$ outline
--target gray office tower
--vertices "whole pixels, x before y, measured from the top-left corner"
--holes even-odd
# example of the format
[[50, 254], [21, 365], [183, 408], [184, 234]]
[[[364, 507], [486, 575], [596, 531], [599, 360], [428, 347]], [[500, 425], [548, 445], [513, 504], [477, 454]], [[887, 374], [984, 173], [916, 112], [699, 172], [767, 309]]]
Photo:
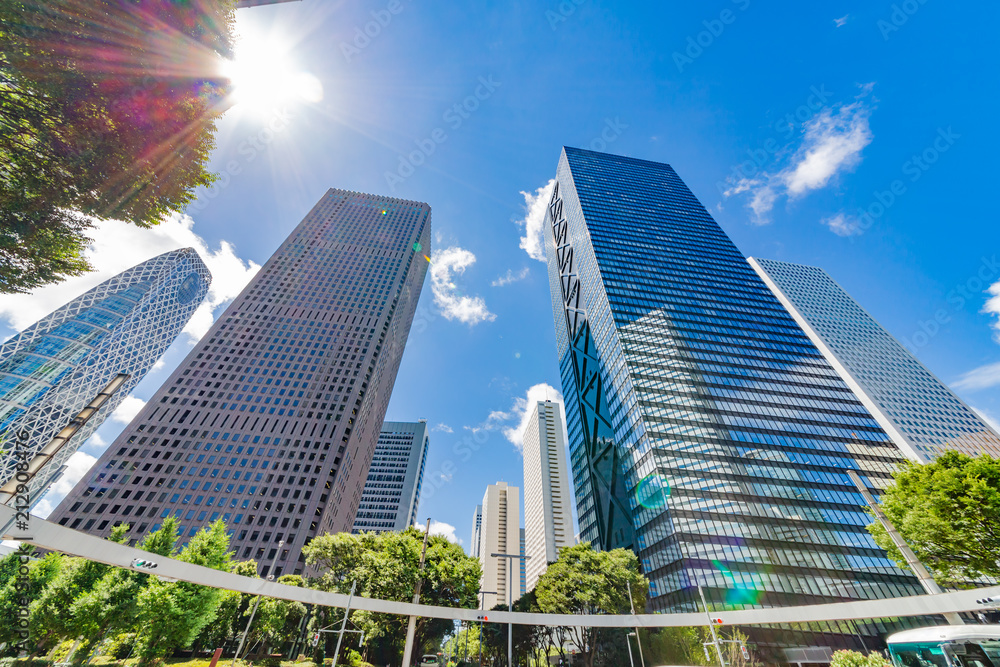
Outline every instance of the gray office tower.
[[302, 572], [301, 546], [313, 535], [351, 530], [426, 271], [431, 235], [430, 207], [423, 203], [332, 189], [324, 195], [159, 390], [55, 511], [55, 521], [103, 537], [118, 523], [130, 523], [133, 541], [153, 530], [170, 514], [180, 520], [184, 541], [208, 523], [220, 518], [230, 526], [236, 558], [255, 558], [266, 573]]
[[385, 422], [382, 426], [354, 523], [352, 532], [373, 532], [402, 531], [415, 524], [426, 460], [429, 439], [426, 419], [416, 422]]
[[750, 258], [750, 263], [780, 301], [880, 423], [898, 447], [914, 461], [927, 462], [950, 449], [976, 456], [984, 453], [994, 457], [1000, 456], [1000, 436], [886, 330], [822, 269], [772, 260]]
[[[552, 302], [581, 537], [604, 549], [633, 548], [650, 583], [649, 611], [696, 612], [699, 584], [714, 609], [789, 605], [891, 597], [922, 593], [914, 577], [890, 561], [864, 529], [871, 520], [844, 469], [855, 468], [873, 490], [884, 486], [903, 455], [669, 165], [564, 147], [544, 226]], [[826, 628], [852, 646], [853, 624]], [[774, 640], [781, 645], [806, 640], [801, 637]]]

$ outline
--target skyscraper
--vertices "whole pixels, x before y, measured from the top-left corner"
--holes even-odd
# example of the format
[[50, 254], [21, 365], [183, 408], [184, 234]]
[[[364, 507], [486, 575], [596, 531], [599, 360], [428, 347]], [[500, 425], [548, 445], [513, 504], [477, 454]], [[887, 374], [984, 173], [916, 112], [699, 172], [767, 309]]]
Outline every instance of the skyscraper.
[[353, 526], [353, 532], [373, 532], [402, 531], [415, 523], [428, 446], [428, 432], [426, 420], [415, 422], [383, 422]]
[[[66, 462], [139, 383], [182, 330], [207, 293], [212, 276], [194, 249], [188, 248], [166, 252], [106, 280], [0, 345], [0, 448], [12, 451], [13, 434], [24, 431], [30, 437], [20, 445], [34, 456], [120, 372], [130, 375], [118, 391], [55, 456], [40, 469], [30, 486], [32, 505], [63, 472]], [[17, 461], [11, 453], [0, 455], [0, 484], [7, 483], [15, 474]]]
[[105, 536], [117, 522], [130, 523], [132, 540], [152, 531], [170, 514], [179, 518], [185, 540], [208, 522], [221, 519], [234, 529], [231, 544], [239, 558], [255, 558], [265, 571], [302, 572], [301, 546], [316, 534], [351, 530], [426, 270], [430, 241], [430, 208], [423, 203], [332, 189], [324, 195], [148, 403], [59, 507], [53, 516], [61, 524]]
[[973, 455], [986, 454], [1000, 457], [1000, 436], [892, 336], [822, 269], [772, 260], [750, 258], [750, 264], [830, 363], [853, 390], [899, 448], [915, 461], [926, 462], [950, 449]]
[[870, 520], [844, 468], [856, 468], [874, 489], [884, 485], [901, 453], [669, 165], [564, 147], [545, 222], [546, 248], [581, 537], [605, 549], [624, 547], [634, 549], [651, 584], [648, 610], [694, 612], [700, 584], [712, 605], [773, 606], [919, 594], [915, 578], [896, 567], [863, 529]]
[[518, 587], [519, 593], [518, 597], [523, 597], [527, 591], [527, 582], [526, 559], [523, 557], [526, 556], [526, 547], [525, 528], [519, 528], [519, 554], [522, 558], [518, 561], [519, 565]]
[[569, 475], [565, 451], [566, 446], [563, 421], [559, 404], [548, 401], [537, 401], [523, 436], [525, 528], [526, 554], [530, 557], [526, 564], [526, 590], [533, 590], [539, 578], [547, 568], [548, 563], [557, 560], [559, 549], [572, 544], [573, 529]]
[[483, 505], [477, 505], [474, 512], [472, 534], [470, 548], [470, 555], [477, 558], [479, 557], [479, 549], [480, 545], [483, 507]]
[[482, 504], [482, 523], [478, 553], [482, 569], [480, 590], [496, 593], [480, 596], [481, 608], [489, 609], [498, 604], [507, 604], [520, 596], [518, 559], [492, 557], [493, 553], [520, 554], [520, 508], [519, 489], [501, 481], [487, 487]]

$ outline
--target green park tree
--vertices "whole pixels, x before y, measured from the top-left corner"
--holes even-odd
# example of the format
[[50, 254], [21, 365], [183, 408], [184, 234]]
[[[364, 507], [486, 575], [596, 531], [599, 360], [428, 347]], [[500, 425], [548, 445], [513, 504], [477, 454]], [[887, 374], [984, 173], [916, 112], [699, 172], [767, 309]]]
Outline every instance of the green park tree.
[[[317, 568], [322, 576], [313, 584], [321, 589], [348, 593], [353, 582], [357, 582], [356, 595], [396, 601], [411, 601], [417, 580], [423, 532], [411, 528], [401, 533], [328, 534], [317, 537], [303, 549], [309, 565]], [[478, 559], [466, 555], [461, 547], [440, 536], [431, 536], [428, 543], [424, 584], [421, 593], [421, 603], [449, 607], [476, 608], [481, 571]], [[373, 659], [372, 653], [377, 653], [380, 660], [399, 661], [407, 618], [360, 611], [352, 613], [351, 620], [366, 633], [366, 659]], [[426, 646], [439, 643], [452, 628], [452, 622], [445, 620], [420, 618], [417, 622], [416, 645], [418, 652]]]
[[[1000, 576], [1000, 461], [985, 455], [975, 458], [950, 450], [930, 464], [904, 463], [894, 475], [894, 484], [887, 488], [881, 499], [882, 509], [920, 560], [928, 567], [939, 582], [946, 583], [975, 578]], [[877, 543], [902, 567], [907, 567], [903, 557], [879, 522], [875, 522], [867, 527]]]
[[891, 663], [881, 655], [874, 653], [867, 655], [859, 652], [847, 650], [840, 650], [833, 653], [831, 660], [830, 667], [890, 667]]
[[[631, 585], [636, 611], [641, 613], [645, 607], [648, 581], [641, 575], [637, 558], [633, 552], [623, 549], [596, 552], [588, 541], [561, 550], [557, 561], [549, 565], [535, 589], [539, 609], [544, 613], [563, 614], [616, 614], [629, 613], [630, 607], [627, 585]], [[579, 649], [586, 667], [593, 667], [602, 634], [598, 628], [571, 628], [568, 632], [571, 640]]]
[[[139, 592], [137, 603], [137, 626], [142, 629], [137, 638], [136, 653], [142, 666], [152, 664], [174, 650], [189, 646], [207, 624], [213, 621], [222, 597], [222, 590], [182, 581], [165, 581], [153, 576]], [[230, 569], [229, 539], [225, 524], [220, 520], [198, 532], [176, 557], [180, 560], [202, 566], [225, 571]]]
[[[248, 594], [226, 590], [221, 593], [219, 602], [213, 622], [205, 625], [195, 642], [200, 648], [214, 648], [221, 647], [228, 640], [240, 636], [246, 625], [249, 610], [255, 596]], [[237, 575], [255, 578], [258, 576], [258, 564], [253, 559], [244, 561], [237, 561], [231, 564], [230, 571]]]
[[[4, 557], [0, 569], [0, 574], [8, 578], [2, 584], [0, 591], [0, 644], [7, 644], [7, 653], [16, 656], [15, 646], [22, 641], [18, 633], [19, 623], [21, 619], [22, 599], [33, 600], [39, 597], [51, 581], [58, 577], [67, 559], [60, 553], [50, 553], [39, 559], [30, 560], [25, 566], [27, 570], [27, 586], [22, 587], [18, 570], [20, 566], [18, 551]], [[30, 619], [23, 619], [29, 622], [29, 644], [37, 639], [37, 633], [30, 628]]]
[[119, 219], [144, 227], [158, 224], [168, 213], [181, 211], [193, 198], [193, 190], [215, 180], [204, 168], [214, 144], [215, 125], [225, 84], [219, 74], [222, 58], [232, 55], [235, 0], [11, 0], [0, 3], [0, 292], [24, 292], [90, 269], [83, 253], [89, 241], [85, 234], [95, 219]]

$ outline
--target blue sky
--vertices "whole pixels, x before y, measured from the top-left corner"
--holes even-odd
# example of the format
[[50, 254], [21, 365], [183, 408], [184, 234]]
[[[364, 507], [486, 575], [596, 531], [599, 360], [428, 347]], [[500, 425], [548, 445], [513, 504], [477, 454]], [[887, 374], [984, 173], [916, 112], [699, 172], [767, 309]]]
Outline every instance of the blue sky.
[[[98, 234], [102, 271], [119, 270], [178, 244], [197, 244], [216, 273], [215, 306], [231, 298], [329, 186], [427, 201], [432, 206], [437, 284], [429, 275], [386, 418], [396, 420], [426, 418], [434, 427], [425, 487], [440, 487], [423, 502], [419, 514], [452, 526], [467, 547], [472, 512], [489, 482], [522, 483], [521, 460], [514, 444], [526, 397], [545, 396], [544, 384], [560, 390], [545, 265], [523, 248], [533, 248], [528, 205], [554, 174], [561, 145], [587, 147], [670, 163], [745, 254], [821, 266], [968, 403], [995, 419], [1000, 415], [1000, 237], [992, 200], [998, 140], [995, 27], [1000, 11], [995, 3], [950, 4], [941, 1], [796, 3], [749, 0], [684, 3], [618, 3], [598, 1], [421, 3], [412, 0], [304, 1], [238, 11], [239, 30], [264, 62], [286, 61], [289, 72], [312, 77], [308, 98], [279, 102], [278, 109], [232, 109], [222, 121], [211, 167], [226, 174], [223, 186], [203, 194], [187, 220], [171, 220], [154, 232], [135, 232], [112, 224]], [[30, 297], [0, 299], [5, 336], [99, 280], [101, 273]], [[134, 394], [147, 399], [189, 348], [191, 337], [184, 335]], [[96, 455], [124, 424], [110, 419], [83, 451]], [[476, 429], [479, 450], [466, 461], [453, 448]], [[191, 329], [203, 332], [208, 309]]]

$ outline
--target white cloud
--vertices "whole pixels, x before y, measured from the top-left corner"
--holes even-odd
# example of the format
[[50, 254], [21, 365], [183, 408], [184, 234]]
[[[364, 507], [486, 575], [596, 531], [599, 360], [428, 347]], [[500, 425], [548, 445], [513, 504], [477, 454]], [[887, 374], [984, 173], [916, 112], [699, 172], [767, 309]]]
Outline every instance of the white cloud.
[[1000, 280], [990, 286], [987, 291], [991, 295], [984, 306], [982, 312], [998, 316], [998, 319], [991, 325], [995, 330], [994, 339], [1000, 344]]
[[452, 428], [446, 424], [442, 423], [439, 423], [430, 430], [434, 431], [438, 431], [448, 433], [450, 434], [454, 432]]
[[239, 258], [230, 242], [222, 241], [217, 251], [210, 250], [204, 239], [193, 231], [194, 221], [187, 215], [173, 214], [157, 226], [147, 229], [115, 220], [97, 222], [95, 228], [87, 232], [93, 240], [85, 254], [95, 268], [93, 272], [35, 290], [32, 294], [0, 295], [0, 316], [12, 329], [21, 330], [96, 285], [141, 262], [168, 251], [186, 247], [195, 248], [212, 273], [213, 280], [206, 300], [192, 316], [184, 331], [195, 339], [200, 338], [213, 323], [215, 309], [234, 298], [261, 266]]
[[528, 267], [524, 267], [522, 270], [515, 274], [512, 269], [508, 269], [506, 274], [495, 279], [490, 285], [494, 287], [502, 287], [524, 279], [529, 275], [530, 271]]
[[841, 27], [845, 25], [849, 19], [851, 15], [845, 15], [842, 17], [833, 20], [836, 26], [837, 27]]
[[124, 424], [130, 423], [145, 405], [147, 401], [131, 395], [125, 398], [111, 416], [111, 420]]
[[525, 396], [516, 398], [510, 412], [506, 413], [508, 419], [514, 418], [517, 422], [516, 426], [507, 426], [503, 431], [505, 436], [519, 451], [523, 449], [523, 436], [534, 409], [535, 404], [539, 401], [551, 400], [562, 404], [562, 396], [560, 392], [546, 383], [540, 383], [529, 388]]
[[826, 225], [831, 231], [839, 236], [848, 237], [861, 234], [863, 230], [858, 219], [852, 216], [841, 213], [836, 215], [822, 220], [822, 224]]
[[453, 281], [453, 277], [461, 274], [476, 261], [475, 255], [470, 251], [457, 247], [450, 247], [434, 253], [430, 266], [431, 284], [434, 301], [445, 318], [472, 325], [485, 321], [493, 321], [496, 317], [487, 307], [484, 300], [478, 296], [472, 297], [462, 294]]
[[66, 462], [66, 469], [61, 477], [52, 485], [47, 493], [36, 506], [32, 513], [41, 518], [45, 519], [91, 468], [97, 460], [95, 457], [77, 450]]
[[525, 235], [521, 237], [519, 247], [527, 252], [532, 259], [544, 262], [545, 258], [544, 252], [543, 229], [547, 205], [551, 197], [553, 188], [555, 184], [555, 179], [550, 179], [547, 184], [536, 189], [535, 193], [520, 191], [525, 200], [525, 217], [517, 221], [518, 225], [524, 227]]
[[456, 527], [446, 523], [432, 520], [430, 524], [430, 535], [432, 536], [439, 535], [444, 537], [452, 543], [461, 544], [461, 540], [456, 535]]
[[988, 364], [972, 370], [962, 375], [958, 380], [953, 383], [953, 386], [958, 389], [973, 391], [989, 388], [995, 386], [1000, 385], [1000, 362]]
[[[871, 109], [862, 99], [851, 104], [822, 110], [805, 124], [802, 143], [790, 158], [788, 164], [776, 173], [764, 173], [755, 178], [745, 178], [735, 181], [724, 193], [725, 198], [745, 193], [750, 195], [749, 207], [757, 224], [767, 224], [770, 214], [781, 195], [794, 199], [827, 186], [838, 174], [851, 170], [860, 163], [862, 150], [874, 139], [869, 124]], [[863, 87], [862, 97], [870, 90], [870, 85]]]

